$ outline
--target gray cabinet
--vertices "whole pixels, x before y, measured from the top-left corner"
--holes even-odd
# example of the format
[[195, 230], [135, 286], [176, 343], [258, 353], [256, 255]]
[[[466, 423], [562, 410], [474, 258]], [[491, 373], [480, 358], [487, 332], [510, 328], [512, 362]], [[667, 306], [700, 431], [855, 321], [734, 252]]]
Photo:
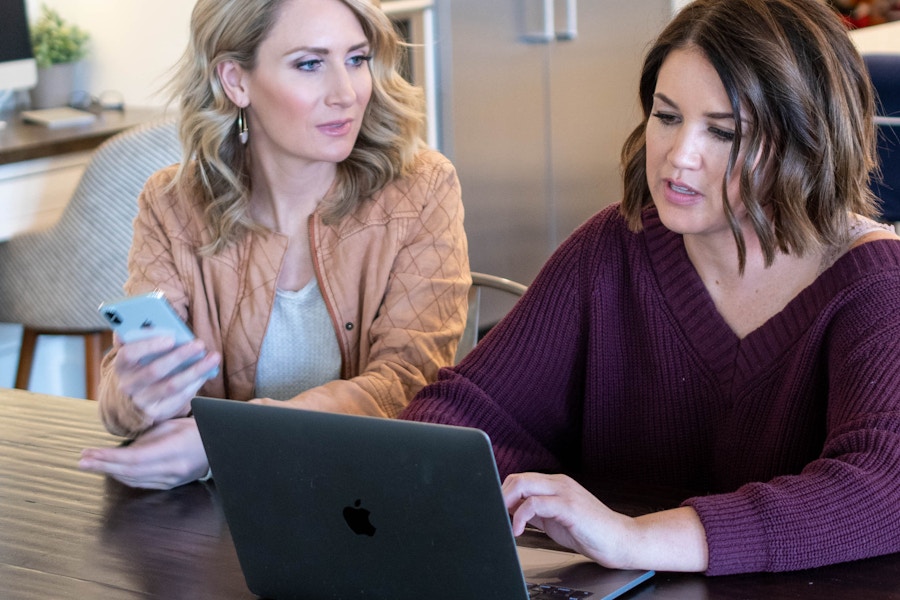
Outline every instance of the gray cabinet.
[[472, 268], [529, 283], [556, 246], [590, 215], [621, 197], [619, 155], [624, 139], [638, 121], [637, 84], [644, 52], [672, 12], [669, 0], [632, 0], [625, 2], [590, 0], [436, 0], [436, 13], [439, 83], [440, 147], [456, 164], [462, 185]]

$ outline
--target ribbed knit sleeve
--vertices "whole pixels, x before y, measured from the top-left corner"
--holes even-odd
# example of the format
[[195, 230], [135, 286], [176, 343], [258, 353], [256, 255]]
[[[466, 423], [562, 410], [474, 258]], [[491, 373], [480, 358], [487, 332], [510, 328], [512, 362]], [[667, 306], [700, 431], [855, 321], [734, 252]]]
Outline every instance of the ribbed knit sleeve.
[[522, 470], [557, 471], [565, 464], [577, 463], [580, 451], [585, 349], [589, 329], [584, 305], [588, 281], [579, 273], [586, 254], [596, 250], [594, 242], [613, 212], [607, 211], [585, 225], [559, 248], [544, 266], [532, 285], [506, 317], [454, 368], [442, 370], [436, 383], [424, 389], [402, 415], [405, 419], [456, 424], [480, 428], [490, 434], [501, 476]]

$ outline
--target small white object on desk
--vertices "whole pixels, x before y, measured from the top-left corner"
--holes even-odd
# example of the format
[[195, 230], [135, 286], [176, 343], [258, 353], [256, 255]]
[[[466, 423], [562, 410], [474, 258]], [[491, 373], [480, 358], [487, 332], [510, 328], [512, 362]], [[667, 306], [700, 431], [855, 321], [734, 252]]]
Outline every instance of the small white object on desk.
[[26, 122], [42, 125], [49, 128], [57, 128], [91, 124], [98, 118], [93, 113], [69, 107], [61, 107], [59, 108], [53, 108], [23, 111], [21, 113], [22, 119]]

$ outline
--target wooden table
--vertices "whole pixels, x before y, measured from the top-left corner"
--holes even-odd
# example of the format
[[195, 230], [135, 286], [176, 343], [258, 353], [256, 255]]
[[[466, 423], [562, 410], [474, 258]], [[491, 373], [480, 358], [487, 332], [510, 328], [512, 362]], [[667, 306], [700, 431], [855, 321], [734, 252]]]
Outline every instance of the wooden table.
[[[77, 470], [78, 453], [86, 446], [115, 444], [121, 441], [103, 432], [94, 402], [36, 394], [19, 390], [0, 389], [0, 599], [13, 600], [72, 598], [97, 600], [139, 598], [246, 600], [255, 597], [246, 589], [214, 485], [194, 483], [168, 492], [135, 491], [113, 481]], [[650, 585], [636, 590], [628, 599], [811, 598], [900, 599], [900, 554], [808, 571], [709, 578], [701, 575], [658, 573]], [[620, 487], [609, 502], [626, 511], [637, 512], [671, 504], [675, 500], [662, 494], [645, 495]]]
[[114, 444], [120, 441], [102, 430], [95, 402], [0, 389], [0, 598], [7, 600], [76, 598], [88, 600], [141, 598], [246, 600], [254, 598], [245, 585], [214, 488], [203, 484], [192, 484], [167, 492], [135, 491], [101, 476], [78, 471], [77, 463], [82, 447]]

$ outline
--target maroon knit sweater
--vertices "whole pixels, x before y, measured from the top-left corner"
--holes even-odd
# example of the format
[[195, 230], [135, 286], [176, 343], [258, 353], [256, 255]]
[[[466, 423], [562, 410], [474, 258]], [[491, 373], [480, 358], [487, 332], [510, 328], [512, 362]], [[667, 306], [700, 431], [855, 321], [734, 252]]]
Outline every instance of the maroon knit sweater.
[[684, 502], [698, 511], [709, 545], [709, 574], [794, 570], [900, 551], [900, 241], [875, 241], [851, 250], [760, 328], [740, 340], [721, 317], [686, 254], [682, 238], [663, 227], [654, 208], [645, 212], [643, 232], [631, 233], [614, 205], [590, 219], [559, 248], [516, 307], [457, 368], [442, 370], [439, 381], [423, 389], [402, 416], [409, 419], [480, 427], [491, 436], [501, 475], [528, 470], [559, 471], [640, 480], [705, 492]]

